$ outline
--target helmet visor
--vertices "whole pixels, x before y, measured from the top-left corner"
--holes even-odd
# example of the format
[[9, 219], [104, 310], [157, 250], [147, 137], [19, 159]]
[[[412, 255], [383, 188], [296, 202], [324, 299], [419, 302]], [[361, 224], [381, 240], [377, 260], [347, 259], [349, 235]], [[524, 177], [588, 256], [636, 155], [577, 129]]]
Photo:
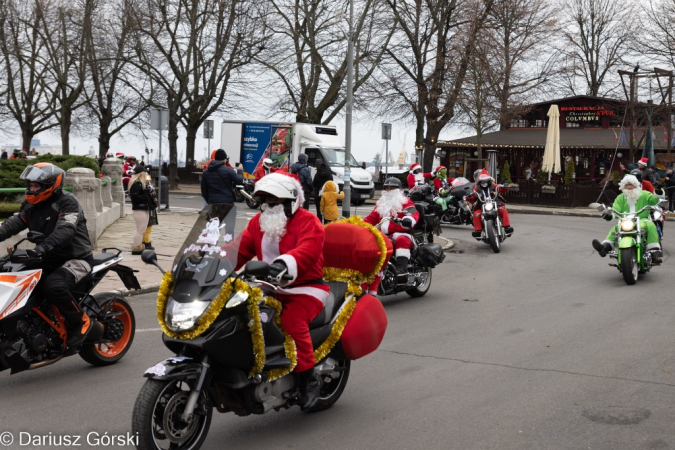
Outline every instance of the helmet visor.
[[53, 181], [53, 175], [46, 172], [41, 169], [41, 168], [33, 166], [27, 166], [23, 172], [20, 176], [20, 179], [25, 180], [30, 182], [34, 182], [43, 184], [47, 184]]

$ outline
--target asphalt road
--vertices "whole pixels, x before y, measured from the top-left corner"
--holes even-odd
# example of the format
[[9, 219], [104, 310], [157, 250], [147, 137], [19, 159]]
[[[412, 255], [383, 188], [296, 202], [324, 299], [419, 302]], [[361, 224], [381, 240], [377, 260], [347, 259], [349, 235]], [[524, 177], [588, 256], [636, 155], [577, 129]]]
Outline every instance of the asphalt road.
[[[673, 263], [667, 251], [675, 248], [675, 228], [666, 224], [665, 262], [631, 286], [626, 286], [619, 272], [591, 250], [590, 239], [604, 236], [609, 226], [600, 219], [513, 214], [514, 236], [505, 242], [501, 254], [494, 254], [487, 245], [471, 239], [469, 227], [446, 227], [443, 234], [457, 243], [445, 262], [435, 270], [430, 292], [424, 298], [412, 299], [403, 294], [382, 299], [390, 322], [381, 349], [354, 363], [345, 393], [332, 409], [309, 416], [296, 409], [243, 418], [215, 413], [204, 449], [455, 449], [459, 450], [586, 449], [675, 449], [675, 367], [673, 321]], [[103, 433], [117, 435], [129, 432], [132, 407], [143, 380], [142, 371], [170, 354], [161, 344], [155, 313], [155, 295], [131, 297], [139, 328], [132, 349], [118, 365], [93, 369], [76, 356], [42, 369], [13, 376], [0, 372], [0, 440], [4, 431], [49, 435]], [[63, 448], [51, 446], [21, 447], [15, 445], [11, 448]]]

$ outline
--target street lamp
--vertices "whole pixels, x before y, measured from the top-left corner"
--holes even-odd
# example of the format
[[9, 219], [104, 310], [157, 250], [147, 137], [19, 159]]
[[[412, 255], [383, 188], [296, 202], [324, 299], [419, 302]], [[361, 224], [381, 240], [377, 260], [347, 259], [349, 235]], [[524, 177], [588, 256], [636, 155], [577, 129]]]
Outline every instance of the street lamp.
[[344, 198], [342, 206], [342, 215], [345, 217], [350, 217], [351, 196], [350, 182], [350, 167], [349, 162], [351, 159], [351, 138], [353, 91], [353, 61], [354, 57], [353, 36], [353, 30], [352, 26], [354, 11], [353, 0], [350, 0], [350, 9], [348, 39], [347, 70], [347, 86], [346, 109], [345, 153], [344, 182]]

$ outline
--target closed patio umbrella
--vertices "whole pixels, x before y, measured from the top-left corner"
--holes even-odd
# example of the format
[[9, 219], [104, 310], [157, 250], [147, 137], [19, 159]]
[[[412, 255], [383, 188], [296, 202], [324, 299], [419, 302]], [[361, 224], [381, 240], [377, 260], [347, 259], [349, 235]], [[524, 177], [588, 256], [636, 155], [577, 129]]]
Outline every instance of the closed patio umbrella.
[[549, 182], [551, 177], [551, 173], [560, 173], [562, 169], [561, 164], [560, 139], [559, 120], [559, 110], [557, 105], [551, 105], [548, 114], [549, 120], [542, 166], [542, 171], [549, 173]]

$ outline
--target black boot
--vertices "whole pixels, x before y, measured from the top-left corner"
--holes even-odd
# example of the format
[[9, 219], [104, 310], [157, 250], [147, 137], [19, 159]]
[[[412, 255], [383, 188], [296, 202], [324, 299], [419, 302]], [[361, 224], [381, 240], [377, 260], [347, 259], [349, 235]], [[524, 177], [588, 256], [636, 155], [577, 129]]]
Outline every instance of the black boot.
[[601, 257], [605, 257], [612, 249], [612, 246], [608, 243], [601, 243], [596, 239], [592, 240], [592, 244], [594, 248], [598, 252]]
[[663, 255], [661, 250], [650, 250], [649, 253], [651, 254], [652, 258], [652, 263], [655, 264], [660, 264], [664, 261], [662, 261], [662, 257]]
[[68, 338], [67, 343], [69, 349], [73, 350], [79, 347], [84, 341], [86, 337], [91, 329], [91, 323], [88, 319], [86, 323], [80, 320], [67, 328], [67, 334]]
[[476, 238], [480, 238], [482, 234], [482, 231], [473, 231], [472, 233], [472, 237]]
[[403, 275], [407, 274], [407, 269], [409, 261], [409, 258], [402, 256], [398, 256], [400, 257], [396, 257], [396, 264], [397, 274], [399, 275]]
[[148, 243], [144, 243], [145, 247], [145, 249], [153, 250], [155, 249], [151, 244], [151, 242], [146, 242]]
[[316, 404], [319, 399], [321, 384], [320, 380], [316, 376], [313, 369], [298, 373], [301, 397], [299, 403], [302, 411], [306, 412], [312, 409]]
[[510, 235], [511, 234], [512, 234], [514, 230], [513, 227], [509, 226], [506, 226], [504, 229], [505, 233]]

